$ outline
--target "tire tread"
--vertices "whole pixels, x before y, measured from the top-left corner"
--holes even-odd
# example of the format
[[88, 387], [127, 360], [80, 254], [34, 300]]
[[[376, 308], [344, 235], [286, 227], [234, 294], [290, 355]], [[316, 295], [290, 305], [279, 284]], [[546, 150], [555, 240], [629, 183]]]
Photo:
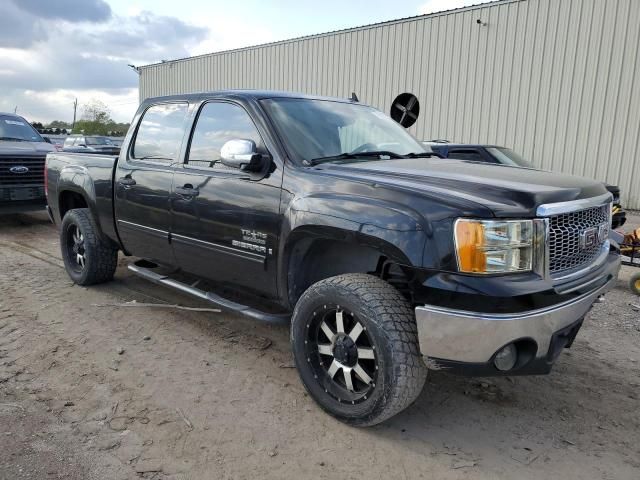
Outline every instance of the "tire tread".
[[[356, 273], [358, 274], [344, 274], [322, 280], [309, 287], [301, 298], [312, 297], [326, 290], [335, 288], [360, 299], [367, 307], [379, 324], [392, 353], [393, 376], [395, 380], [382, 399], [382, 405], [371, 417], [348, 422], [360, 426], [373, 426], [395, 415], [405, 409], [416, 400], [423, 388], [426, 379], [427, 369], [420, 353], [416, 323], [414, 313], [409, 303], [396, 288], [383, 280], [372, 275]], [[294, 320], [298, 309], [299, 302], [294, 311]]]
[[[65, 248], [63, 236], [66, 228], [66, 223], [73, 222], [79, 226], [83, 234], [91, 256], [86, 263], [86, 271], [77, 279], [72, 277], [74, 282], [84, 286], [102, 283], [112, 280], [117, 267], [118, 257], [118, 250], [105, 243], [99, 235], [98, 231], [90, 211], [88, 208], [80, 208], [71, 210], [65, 214], [63, 221], [61, 233], [61, 249]], [[63, 251], [63, 257], [66, 261], [66, 256]]]

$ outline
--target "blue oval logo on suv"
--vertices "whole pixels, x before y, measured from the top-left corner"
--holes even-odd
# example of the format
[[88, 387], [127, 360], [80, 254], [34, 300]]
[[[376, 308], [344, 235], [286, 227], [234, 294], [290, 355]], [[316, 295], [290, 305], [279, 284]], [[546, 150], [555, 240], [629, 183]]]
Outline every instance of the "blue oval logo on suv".
[[25, 166], [14, 166], [9, 169], [9, 170], [11, 173], [20, 174], [28, 173], [29, 172], [29, 168]]

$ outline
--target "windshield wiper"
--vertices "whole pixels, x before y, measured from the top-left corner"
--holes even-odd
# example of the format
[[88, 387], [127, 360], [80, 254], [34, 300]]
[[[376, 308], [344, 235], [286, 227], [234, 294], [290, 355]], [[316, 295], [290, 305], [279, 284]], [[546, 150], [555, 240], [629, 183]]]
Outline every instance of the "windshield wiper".
[[314, 166], [323, 163], [348, 159], [354, 159], [372, 157], [387, 157], [395, 159], [401, 158], [405, 158], [404, 156], [390, 151], [370, 151], [366, 152], [351, 153], [347, 152], [333, 156], [321, 157], [313, 159], [309, 161], [305, 161], [307, 165]]
[[25, 141], [30, 141], [22, 138], [12, 137], [0, 137], [0, 140], [9, 141], [20, 141], [24, 142]]

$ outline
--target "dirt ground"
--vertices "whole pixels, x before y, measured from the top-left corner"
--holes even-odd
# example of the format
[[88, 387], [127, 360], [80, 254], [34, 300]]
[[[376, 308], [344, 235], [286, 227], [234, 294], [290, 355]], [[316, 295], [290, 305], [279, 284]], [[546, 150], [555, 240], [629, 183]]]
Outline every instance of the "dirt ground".
[[538, 479], [640, 479], [640, 306], [640, 300], [626, 288], [632, 268], [624, 267], [617, 287], [592, 311], [571, 350], [564, 352], [550, 376], [491, 379], [465, 378], [431, 371], [425, 390], [413, 406], [390, 421], [368, 430], [347, 427], [320, 411], [305, 393], [292, 366], [287, 328], [262, 324], [227, 314], [146, 307], [128, 308], [115, 305], [130, 301], [204, 306], [191, 298], [129, 275], [124, 257], [112, 283], [86, 289], [73, 285], [62, 268], [56, 231], [43, 214], [0, 217], [0, 479], [9, 479], [254, 479], [311, 478]]

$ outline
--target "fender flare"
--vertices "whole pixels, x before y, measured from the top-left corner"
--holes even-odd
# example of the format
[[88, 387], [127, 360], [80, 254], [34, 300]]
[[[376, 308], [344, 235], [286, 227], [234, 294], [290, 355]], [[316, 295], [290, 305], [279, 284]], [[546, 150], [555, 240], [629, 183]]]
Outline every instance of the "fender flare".
[[57, 196], [56, 200], [58, 213], [62, 221], [61, 208], [61, 201], [62, 195], [66, 192], [72, 192], [80, 195], [85, 201], [90, 211], [98, 232], [102, 239], [110, 244], [114, 242], [106, 236], [100, 223], [97, 206], [95, 201], [96, 197], [95, 187], [87, 168], [79, 165], [70, 165], [64, 167], [60, 172], [57, 184]]
[[282, 298], [289, 302], [289, 267], [296, 244], [307, 239], [323, 239], [341, 241], [369, 247], [378, 251], [390, 260], [402, 265], [419, 266], [422, 261], [424, 248], [428, 237], [431, 233], [431, 226], [418, 212], [404, 205], [367, 198], [333, 193], [309, 196], [293, 200], [285, 211], [279, 251], [278, 281]]

